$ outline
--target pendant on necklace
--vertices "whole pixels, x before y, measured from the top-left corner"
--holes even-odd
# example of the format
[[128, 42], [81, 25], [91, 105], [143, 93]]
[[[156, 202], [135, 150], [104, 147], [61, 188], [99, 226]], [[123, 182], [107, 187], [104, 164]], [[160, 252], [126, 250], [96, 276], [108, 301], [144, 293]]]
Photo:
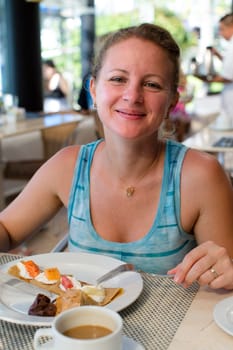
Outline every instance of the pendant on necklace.
[[127, 187], [126, 190], [126, 196], [129, 197], [133, 196], [133, 195], [135, 191], [135, 187], [133, 186], [129, 186], [131, 187]]

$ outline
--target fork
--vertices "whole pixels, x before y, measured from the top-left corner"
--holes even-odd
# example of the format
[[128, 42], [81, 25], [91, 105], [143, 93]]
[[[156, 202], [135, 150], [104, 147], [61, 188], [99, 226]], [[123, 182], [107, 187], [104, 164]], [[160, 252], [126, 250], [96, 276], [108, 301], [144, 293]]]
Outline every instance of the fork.
[[135, 271], [134, 266], [133, 264], [125, 263], [126, 264], [122, 264], [115, 268], [111, 270], [105, 274], [100, 277], [96, 279], [96, 283], [97, 285], [105, 281], [114, 277], [120, 273], [128, 271]]
[[[105, 274], [95, 280], [97, 285], [105, 281], [114, 277], [120, 273], [128, 271], [136, 271], [134, 267], [134, 265], [129, 263], [124, 263], [126, 264], [119, 265], [118, 267], [111, 270]], [[162, 274], [150, 273], [151, 276], [159, 278], [166, 278], [173, 279], [175, 275], [176, 274]], [[140, 272], [139, 273], [144, 272], [139, 270], [139, 271], [136, 272]]]
[[176, 274], [161, 274], [151, 273], [150, 275], [154, 277], [162, 278], [166, 278], [173, 279], [175, 275]]

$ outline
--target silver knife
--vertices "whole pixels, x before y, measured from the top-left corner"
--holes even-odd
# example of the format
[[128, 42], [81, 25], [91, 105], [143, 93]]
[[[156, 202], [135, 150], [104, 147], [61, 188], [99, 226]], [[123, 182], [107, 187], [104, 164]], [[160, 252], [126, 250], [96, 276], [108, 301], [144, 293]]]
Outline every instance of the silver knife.
[[105, 281], [114, 277], [120, 273], [128, 271], [135, 271], [134, 266], [135, 265], [127, 263], [125, 264], [119, 265], [118, 267], [113, 269], [100, 277], [96, 279], [96, 283], [97, 285]]
[[57, 295], [47, 290], [27, 282], [15, 277], [13, 277], [2, 271], [0, 271], [0, 284], [1, 290], [5, 288], [6, 290], [10, 287], [10, 290], [14, 290], [16, 292], [20, 292], [31, 295], [35, 296], [39, 294], [43, 294], [47, 296], [52, 299], [57, 297]]

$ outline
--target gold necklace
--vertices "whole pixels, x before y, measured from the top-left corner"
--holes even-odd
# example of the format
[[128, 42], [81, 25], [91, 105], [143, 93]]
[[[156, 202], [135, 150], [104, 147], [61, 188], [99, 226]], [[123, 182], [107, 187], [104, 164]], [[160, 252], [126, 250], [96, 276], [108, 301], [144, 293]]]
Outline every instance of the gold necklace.
[[[137, 183], [138, 183], [147, 175], [158, 160], [159, 159], [160, 149], [162, 147], [158, 147], [158, 152], [157, 150], [156, 155], [153, 161], [149, 167], [143, 175], [139, 177], [138, 181], [137, 179]], [[136, 186], [131, 185], [129, 186], [125, 189], [126, 196], [129, 198], [133, 196], [136, 190]]]
[[134, 193], [136, 188], [134, 187], [136, 186], [130, 186], [126, 188], [126, 196], [129, 197], [133, 196]]

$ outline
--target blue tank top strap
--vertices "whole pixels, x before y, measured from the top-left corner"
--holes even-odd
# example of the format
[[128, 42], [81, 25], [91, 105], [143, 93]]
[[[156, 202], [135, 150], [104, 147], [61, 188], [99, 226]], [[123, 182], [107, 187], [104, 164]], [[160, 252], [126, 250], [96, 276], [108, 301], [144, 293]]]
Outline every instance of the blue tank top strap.
[[95, 150], [99, 144], [99, 143], [103, 141], [104, 140], [100, 139], [98, 140], [81, 146], [77, 160], [73, 177], [70, 195], [69, 197], [68, 212], [67, 210], [68, 218], [68, 223], [70, 223], [70, 219], [73, 211], [73, 207], [75, 203], [73, 199], [77, 190], [87, 191], [89, 195], [90, 175], [90, 171], [91, 165]]
[[177, 219], [177, 223], [180, 231], [184, 233], [181, 224], [180, 217], [181, 213], [180, 212], [180, 206], [181, 200], [180, 195], [181, 193], [180, 188], [181, 174], [183, 162], [188, 148], [182, 144], [171, 140], [167, 140], [167, 156], [165, 162], [165, 168], [169, 170], [169, 186], [168, 193], [170, 197], [174, 199], [174, 203], [175, 215]]

